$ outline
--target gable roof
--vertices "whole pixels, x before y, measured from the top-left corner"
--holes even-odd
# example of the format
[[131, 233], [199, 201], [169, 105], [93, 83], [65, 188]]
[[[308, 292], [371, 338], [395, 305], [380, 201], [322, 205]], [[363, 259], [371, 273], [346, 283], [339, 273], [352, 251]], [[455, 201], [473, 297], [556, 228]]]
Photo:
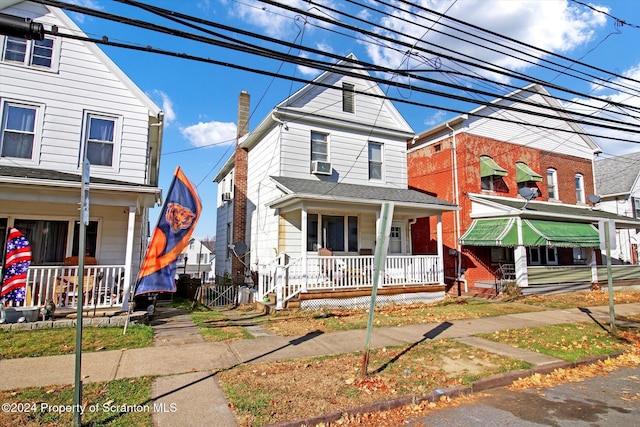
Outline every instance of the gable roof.
[[[320, 112], [305, 110], [304, 106], [307, 99], [315, 97], [314, 92], [318, 93], [328, 90], [343, 89], [335, 85], [336, 81], [345, 76], [352, 78], [361, 78], [366, 86], [364, 90], [360, 90], [365, 97], [369, 94], [381, 102], [380, 111], [384, 111], [392, 117], [397, 128], [388, 131], [407, 133], [406, 137], [411, 137], [416, 133], [388, 98], [376, 82], [370, 81], [371, 76], [368, 71], [362, 68], [357, 64], [358, 60], [354, 54], [350, 53], [343, 59], [339, 61], [333, 66], [331, 71], [325, 71], [314, 79], [312, 83], [306, 85], [276, 106], [274, 110], [277, 115], [285, 115], [303, 117], [308, 119], [314, 116], [322, 116], [325, 109]], [[351, 123], [351, 121], [336, 117], [330, 117], [334, 120], [342, 120], [346, 123]], [[371, 130], [371, 125], [367, 124], [367, 129]]]
[[640, 179], [640, 152], [636, 152], [620, 156], [599, 159], [594, 162], [595, 182], [596, 193], [601, 196], [629, 194], [633, 189], [638, 179]]
[[[548, 115], [558, 115], [557, 119], [565, 131], [557, 131], [566, 136], [568, 131], [575, 132], [574, 142], [580, 141], [584, 145], [583, 154], [591, 158], [593, 154], [603, 152], [592, 138], [584, 134], [585, 130], [577, 123], [564, 120], [571, 118], [571, 114], [540, 84], [531, 84], [493, 100], [486, 105], [482, 105], [465, 114], [460, 115], [437, 125], [419, 134], [417, 141], [408, 144], [408, 149], [414, 149], [426, 144], [431, 144], [449, 135], [452, 127], [460, 132], [467, 132], [480, 135], [489, 133], [491, 137], [500, 131], [505, 130], [510, 123], [492, 120], [492, 117], [502, 116], [505, 110], [502, 105], [510, 104], [521, 110], [530, 111], [532, 113], [512, 112], [514, 116], [520, 115], [523, 117], [515, 117], [510, 120], [526, 122], [528, 126], [518, 125], [517, 140], [524, 145], [528, 145], [541, 138], [535, 130], [536, 124], [550, 126], [549, 118], [543, 117], [536, 118], [536, 111], [540, 110]], [[531, 102], [540, 102], [544, 104], [539, 107], [524, 103], [518, 104], [524, 100]], [[549, 107], [560, 111], [545, 111], [545, 107]], [[551, 134], [556, 131], [549, 129], [544, 129]], [[528, 98], [537, 97], [538, 99], [533, 101]], [[523, 128], [527, 132], [522, 132]]]
[[[357, 129], [370, 133], [374, 127], [376, 132], [392, 135], [407, 140], [414, 136], [415, 132], [393, 104], [386, 98], [384, 93], [376, 83], [368, 81], [369, 73], [353, 63], [358, 60], [353, 54], [349, 54], [345, 58], [334, 65], [332, 71], [325, 71], [311, 82], [275, 106], [263, 119], [253, 131], [243, 137], [238, 143], [240, 147], [250, 151], [254, 148], [271, 129], [284, 123], [283, 120], [302, 120], [328, 123]], [[336, 90], [341, 88], [330, 83], [344, 72], [357, 75], [361, 75], [367, 86], [364, 92], [373, 94], [381, 100], [381, 108], [389, 114], [397, 125], [396, 129], [386, 128], [369, 124], [361, 124], [352, 120], [344, 120], [343, 115], [337, 116], [326, 116], [316, 111], [310, 111], [302, 106], [303, 100], [314, 95], [314, 91]], [[234, 166], [235, 156], [231, 154], [214, 178], [212, 182], [220, 182], [231, 170]]]

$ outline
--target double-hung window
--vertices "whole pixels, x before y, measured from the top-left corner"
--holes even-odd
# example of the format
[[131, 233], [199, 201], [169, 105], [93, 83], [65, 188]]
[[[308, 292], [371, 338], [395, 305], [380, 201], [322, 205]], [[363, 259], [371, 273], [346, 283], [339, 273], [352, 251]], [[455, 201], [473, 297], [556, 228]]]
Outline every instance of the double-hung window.
[[369, 170], [369, 180], [382, 180], [383, 176], [383, 169], [382, 171], [383, 163], [383, 145], [379, 143], [369, 142], [368, 148]]
[[328, 139], [328, 135], [323, 133], [312, 131], [311, 134], [311, 161], [316, 161], [329, 162], [328, 144], [329, 145]]
[[550, 168], [547, 171], [548, 199], [552, 199], [559, 200], [558, 190], [558, 186], [557, 173], [556, 169]]
[[114, 157], [116, 141], [116, 135], [118, 122], [116, 118], [109, 117], [92, 114], [87, 114], [85, 135], [86, 135], [85, 146], [87, 158], [92, 166], [105, 166], [112, 167], [114, 163]]
[[2, 133], [0, 136], [1, 156], [24, 159], [32, 159], [34, 152], [34, 146], [36, 130], [36, 122], [38, 114], [38, 108], [34, 106], [25, 105], [9, 102], [3, 103], [2, 123], [1, 127]]
[[6, 62], [17, 63], [22, 65], [48, 69], [55, 68], [55, 39], [46, 36], [43, 40], [30, 40], [14, 37], [6, 37], [4, 41], [2, 60]]
[[578, 173], [574, 175], [576, 176], [575, 177], [576, 199], [577, 203], [585, 203], [585, 198], [584, 179], [583, 175], [579, 173]]

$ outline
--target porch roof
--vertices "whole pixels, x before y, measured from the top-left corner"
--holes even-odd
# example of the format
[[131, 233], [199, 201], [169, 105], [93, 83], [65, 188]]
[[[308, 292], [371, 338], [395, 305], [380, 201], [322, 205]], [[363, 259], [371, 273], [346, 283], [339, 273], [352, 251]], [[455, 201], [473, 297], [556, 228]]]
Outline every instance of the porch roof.
[[270, 177], [286, 195], [270, 203], [270, 208], [280, 208], [303, 199], [322, 200], [329, 200], [333, 201], [375, 205], [389, 201], [393, 202], [398, 206], [446, 211], [460, 210], [455, 204], [412, 189], [392, 188], [366, 185], [350, 184], [285, 177]]
[[[598, 230], [592, 224], [561, 221], [553, 221], [529, 219], [522, 219], [522, 240], [523, 246], [588, 247], [598, 247], [600, 243]], [[471, 225], [460, 239], [460, 244], [472, 246], [518, 246], [518, 240], [517, 221], [515, 217], [474, 219]]]
[[516, 223], [516, 218], [493, 218], [489, 219], [474, 219], [471, 225], [460, 239], [460, 244], [464, 245], [479, 246], [517, 246], [518, 242]]
[[[3, 189], [2, 195], [10, 199], [21, 200], [29, 193], [34, 194], [38, 191], [53, 194], [63, 202], [71, 190], [74, 194], [81, 186], [81, 175], [67, 172], [45, 169], [0, 165], [0, 185]], [[161, 198], [162, 192], [161, 188], [151, 185], [141, 184], [96, 177], [91, 177], [90, 188], [92, 192], [92, 204], [105, 204], [118, 203], [129, 203], [137, 201], [138, 206], [152, 207], [162, 202]], [[113, 196], [117, 194], [122, 196], [118, 199]], [[29, 191], [24, 191], [25, 186], [29, 188]], [[51, 188], [56, 188], [55, 192], [51, 192]]]
[[587, 206], [582, 206], [551, 202], [533, 201], [528, 202], [521, 198], [511, 198], [478, 194], [469, 194], [469, 198], [474, 204], [478, 203], [482, 208], [472, 207], [472, 218], [495, 218], [507, 216], [520, 216], [521, 218], [555, 220], [588, 223], [596, 223], [601, 220], [614, 220], [617, 228], [640, 228], [640, 219], [615, 214]]

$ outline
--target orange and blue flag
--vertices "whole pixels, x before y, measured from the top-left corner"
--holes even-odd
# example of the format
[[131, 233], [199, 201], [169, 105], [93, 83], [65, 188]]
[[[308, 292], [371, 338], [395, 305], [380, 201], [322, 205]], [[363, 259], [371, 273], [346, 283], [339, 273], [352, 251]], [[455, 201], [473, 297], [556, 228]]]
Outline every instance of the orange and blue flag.
[[176, 268], [176, 260], [188, 243], [194, 230], [202, 209], [201, 203], [195, 188], [178, 166], [177, 167], [150, 243], [137, 280], [134, 295], [157, 292], [175, 292], [176, 288], [174, 279]]

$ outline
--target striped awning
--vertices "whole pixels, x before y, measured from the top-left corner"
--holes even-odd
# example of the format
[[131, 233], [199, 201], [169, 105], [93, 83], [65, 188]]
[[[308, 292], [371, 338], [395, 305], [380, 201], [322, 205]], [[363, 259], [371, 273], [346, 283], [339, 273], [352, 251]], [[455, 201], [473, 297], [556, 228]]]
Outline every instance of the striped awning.
[[[522, 238], [523, 246], [587, 247], [599, 247], [599, 233], [595, 226], [589, 223], [576, 223], [544, 220], [522, 219]], [[508, 218], [496, 218], [474, 219], [471, 225], [460, 239], [460, 245], [481, 246], [518, 246], [517, 218], [513, 217]]]
[[526, 246], [545, 246], [568, 247], [600, 247], [600, 242], [599, 233], [595, 226], [589, 223], [575, 223], [544, 220], [523, 219], [523, 241]]
[[471, 225], [460, 239], [460, 244], [464, 245], [479, 246], [517, 246], [518, 242], [516, 222], [516, 218], [492, 218], [490, 219], [474, 219]]

